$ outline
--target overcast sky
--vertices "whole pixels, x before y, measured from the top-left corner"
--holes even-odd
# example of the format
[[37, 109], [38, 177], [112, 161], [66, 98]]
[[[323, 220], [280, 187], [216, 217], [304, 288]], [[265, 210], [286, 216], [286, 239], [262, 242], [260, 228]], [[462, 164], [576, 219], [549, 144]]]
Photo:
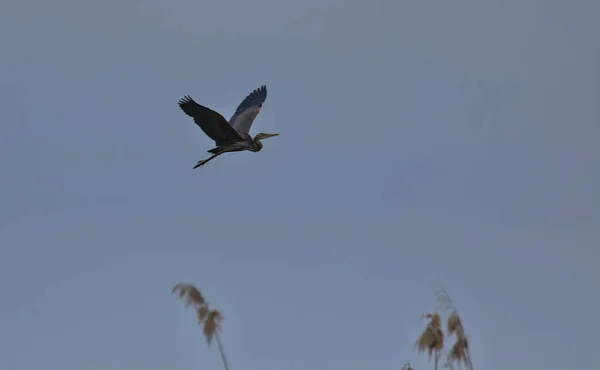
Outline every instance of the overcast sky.
[[[600, 1], [594, 0], [388, 0], [220, 1], [176, 0], [0, 0], [0, 370], [220, 370], [218, 349], [207, 347], [191, 311], [169, 294], [173, 283], [194, 282], [225, 315], [223, 338], [232, 370], [398, 370], [407, 360], [418, 370], [434, 368], [426, 356], [417, 354], [412, 346], [425, 324], [420, 315], [435, 308], [435, 290], [444, 286], [457, 304], [470, 338], [474, 366], [486, 370], [520, 369], [535, 370], [598, 369], [600, 220]], [[198, 169], [191, 169], [214, 145], [176, 105], [185, 94], [229, 117], [246, 95], [264, 83], [269, 96], [251, 131], [281, 134], [265, 141], [263, 151], [226, 154]]]

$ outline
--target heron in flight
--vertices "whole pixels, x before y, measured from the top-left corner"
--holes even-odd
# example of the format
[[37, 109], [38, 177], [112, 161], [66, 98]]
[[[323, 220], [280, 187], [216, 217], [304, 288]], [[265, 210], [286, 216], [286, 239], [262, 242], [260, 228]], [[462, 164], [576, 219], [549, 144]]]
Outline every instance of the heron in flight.
[[250, 128], [254, 120], [260, 111], [267, 96], [267, 89], [264, 85], [249, 94], [239, 105], [229, 122], [220, 114], [210, 109], [195, 102], [191, 97], [187, 95], [178, 102], [179, 107], [183, 110], [184, 113], [193, 118], [194, 122], [199, 126], [206, 135], [215, 141], [216, 147], [207, 151], [213, 155], [205, 159], [199, 161], [194, 167], [194, 169], [203, 165], [209, 161], [224, 153], [248, 150], [252, 152], [259, 152], [263, 147], [261, 140], [279, 135], [279, 134], [258, 133], [253, 139], [249, 134]]

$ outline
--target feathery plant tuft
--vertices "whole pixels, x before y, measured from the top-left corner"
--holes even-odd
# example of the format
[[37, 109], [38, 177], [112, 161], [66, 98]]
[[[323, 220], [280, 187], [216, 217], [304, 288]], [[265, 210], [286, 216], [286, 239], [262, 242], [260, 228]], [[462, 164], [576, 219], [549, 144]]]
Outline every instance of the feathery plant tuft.
[[446, 367], [453, 368], [452, 364], [456, 364], [459, 368], [463, 365], [469, 370], [473, 370], [469, 348], [468, 344], [469, 340], [464, 328], [462, 321], [452, 300], [444, 289], [441, 289], [435, 294], [439, 305], [439, 310], [445, 312], [451, 311], [447, 319], [446, 332], [447, 330], [447, 336], [455, 335], [456, 340], [446, 357]]
[[427, 351], [430, 358], [433, 354], [435, 362], [435, 370], [437, 370], [441, 351], [444, 346], [444, 334], [442, 328], [440, 315], [437, 313], [428, 313], [421, 316], [425, 318], [429, 319], [429, 323], [419, 337], [416, 343], [417, 349], [419, 353]]
[[177, 283], [172, 290], [172, 294], [177, 294], [179, 299], [184, 299], [185, 308], [192, 307], [195, 309], [199, 325], [201, 325], [203, 329], [203, 333], [210, 348], [213, 338], [216, 339], [225, 370], [229, 370], [228, 363], [225, 355], [223, 346], [218, 334], [221, 328], [223, 317], [219, 310], [211, 309], [208, 303], [204, 298], [200, 291], [193, 285], [188, 283]]
[[[419, 353], [427, 351], [430, 359], [433, 354], [435, 361], [434, 369], [438, 370], [439, 361], [445, 346], [445, 339], [455, 335], [456, 340], [445, 357], [445, 361], [443, 366], [452, 370], [456, 364], [460, 369], [463, 364], [469, 370], [473, 370], [468, 344], [468, 339], [461, 319], [451, 299], [443, 288], [436, 293], [436, 299], [438, 303], [438, 309], [433, 313], [426, 313], [421, 317], [429, 319], [429, 323], [419, 337], [416, 343], [416, 346]], [[446, 322], [446, 333], [443, 332], [440, 312], [450, 312]]]

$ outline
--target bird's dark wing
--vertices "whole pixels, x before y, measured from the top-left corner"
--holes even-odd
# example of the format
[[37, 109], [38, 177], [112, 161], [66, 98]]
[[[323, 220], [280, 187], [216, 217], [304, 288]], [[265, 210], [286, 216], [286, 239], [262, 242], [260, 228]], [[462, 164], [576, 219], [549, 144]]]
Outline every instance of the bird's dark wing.
[[179, 106], [184, 112], [184, 113], [193, 118], [194, 122], [198, 125], [207, 136], [214, 140], [217, 146], [220, 146], [225, 144], [242, 140], [239, 134], [229, 124], [222, 115], [212, 110], [197, 103], [189, 96], [186, 96], [177, 102]]
[[250, 128], [255, 118], [259, 113], [263, 103], [265, 102], [267, 95], [267, 87], [264, 85], [252, 92], [242, 101], [229, 121], [229, 124], [240, 134], [249, 134]]

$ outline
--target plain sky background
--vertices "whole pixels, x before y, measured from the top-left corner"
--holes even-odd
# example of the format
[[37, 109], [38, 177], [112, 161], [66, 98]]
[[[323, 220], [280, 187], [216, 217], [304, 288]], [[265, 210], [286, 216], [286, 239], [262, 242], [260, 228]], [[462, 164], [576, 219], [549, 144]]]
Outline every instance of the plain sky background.
[[[207, 347], [191, 311], [169, 294], [178, 281], [194, 282], [225, 315], [223, 337], [232, 370], [397, 370], [408, 360], [418, 370], [434, 368], [412, 345], [425, 324], [420, 315], [435, 308], [434, 291], [445, 286], [457, 305], [469, 333], [475, 368], [488, 370], [513, 369], [533, 370], [598, 369], [600, 216], [600, 2], [596, 0], [357, 0], [249, 1], [147, 0], [0, 0], [0, 370], [164, 370], [221, 369], [218, 351]], [[185, 93], [229, 118], [244, 96], [262, 84], [268, 85], [268, 99], [251, 132], [275, 132], [281, 135], [265, 141], [263, 152], [227, 154], [194, 171], [192, 167], [213, 145], [176, 104]]]

